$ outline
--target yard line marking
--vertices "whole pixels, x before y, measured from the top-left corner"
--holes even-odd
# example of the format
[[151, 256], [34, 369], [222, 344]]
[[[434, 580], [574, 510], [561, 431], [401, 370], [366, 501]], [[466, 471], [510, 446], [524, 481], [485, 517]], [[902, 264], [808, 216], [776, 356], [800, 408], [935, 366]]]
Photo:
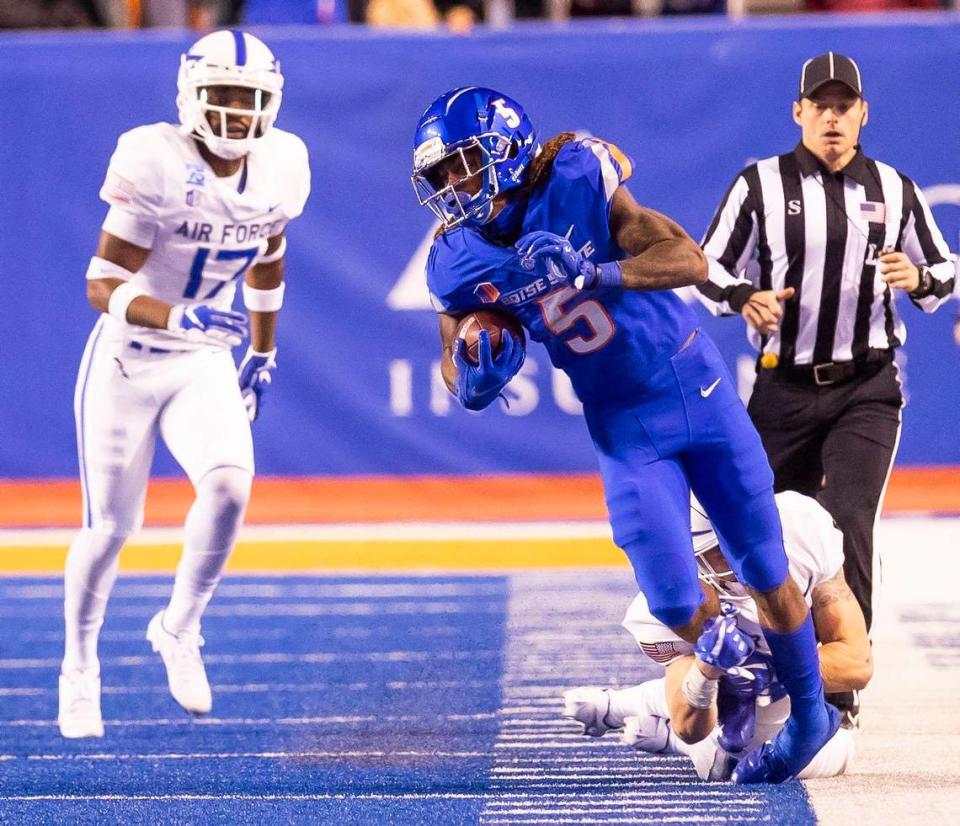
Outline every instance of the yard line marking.
[[[498, 657], [499, 651], [476, 649], [468, 651], [398, 651], [351, 653], [317, 652], [297, 655], [274, 652], [255, 654], [225, 655], [212, 654], [204, 655], [204, 661], [207, 665], [312, 663], [325, 664], [340, 662], [419, 662], [475, 660], [479, 658], [494, 659]], [[0, 669], [22, 669], [59, 667], [62, 661], [61, 657], [45, 658], [12, 658], [0, 659]], [[135, 656], [100, 658], [101, 664], [116, 666], [138, 666], [157, 662], [157, 656]]]
[[[21, 801], [61, 800], [65, 801], [182, 800], [214, 801], [227, 800], [394, 800], [451, 799], [485, 800], [495, 797], [499, 800], [502, 796], [483, 792], [427, 792], [421, 793], [399, 792], [359, 792], [355, 793], [274, 793], [256, 794], [248, 793], [200, 794], [129, 794], [61, 794], [39, 795], [0, 795], [0, 800]], [[578, 795], [574, 792], [567, 794], [549, 794], [542, 797], [578, 800]], [[665, 796], [689, 796], [684, 792], [664, 792]], [[723, 801], [724, 805], [735, 803], [739, 799], [731, 797]], [[706, 793], [692, 793], [691, 797], [711, 796]], [[757, 806], [764, 805], [761, 801], [753, 804]], [[531, 805], [535, 805], [537, 801], [530, 801]]]
[[[335, 725], [351, 725], [378, 721], [390, 723], [407, 723], [425, 720], [430, 721], [446, 721], [451, 722], [493, 720], [497, 714], [491, 713], [431, 715], [367, 715], [345, 716], [315, 716], [272, 718], [235, 718], [189, 717], [144, 719], [121, 719], [105, 720], [104, 724], [111, 727], [118, 728], [161, 726], [264, 726]], [[19, 719], [21, 720], [0, 720], [0, 725], [23, 728], [38, 727], [49, 727], [57, 725], [56, 720]]]
[[[402, 750], [394, 751], [358, 750], [343, 751], [250, 752], [200, 753], [82, 753], [15, 755], [0, 755], [0, 759], [45, 762], [124, 761], [149, 760], [217, 760], [240, 759], [273, 760], [316, 758], [421, 757], [438, 757], [471, 759], [488, 757], [487, 752], [453, 751], [422, 751]], [[220, 796], [212, 795], [209, 799], [220, 799]]]
[[[683, 817], [609, 817], [597, 818], [593, 817], [571, 818], [563, 817], [541, 818], [518, 818], [512, 817], [508, 820], [492, 820], [483, 816], [482, 823], [496, 824], [501, 823], [549, 824], [560, 823], [744, 823], [743, 818], [712, 814], [713, 815], [687, 815]], [[769, 816], [758, 818], [751, 816], [748, 823], [766, 823], [770, 820]]]
[[[374, 687], [387, 689], [393, 691], [462, 689], [487, 689], [497, 684], [495, 680], [407, 681], [391, 680], [383, 683], [364, 682], [346, 683], [326, 683], [322, 682], [300, 683], [213, 684], [211, 688], [214, 693], [227, 694], [286, 692], [315, 692], [332, 690], [343, 691], [367, 691]], [[150, 685], [146, 686], [103, 686], [102, 693], [112, 695], [169, 694], [168, 685]], [[45, 687], [0, 688], [0, 696], [53, 696], [58, 694], [58, 688], [54, 685]]]

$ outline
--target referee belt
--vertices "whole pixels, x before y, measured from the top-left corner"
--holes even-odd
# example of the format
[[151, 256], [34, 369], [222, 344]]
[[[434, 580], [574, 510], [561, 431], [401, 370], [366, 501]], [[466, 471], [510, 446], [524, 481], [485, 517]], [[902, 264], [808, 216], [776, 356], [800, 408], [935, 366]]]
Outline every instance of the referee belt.
[[879, 372], [881, 368], [894, 360], [894, 349], [873, 349], [863, 358], [849, 361], [824, 363], [813, 365], [780, 365], [770, 368], [763, 368], [758, 359], [758, 372], [765, 370], [779, 378], [793, 383], [823, 386], [841, 384], [858, 377], [869, 377]]

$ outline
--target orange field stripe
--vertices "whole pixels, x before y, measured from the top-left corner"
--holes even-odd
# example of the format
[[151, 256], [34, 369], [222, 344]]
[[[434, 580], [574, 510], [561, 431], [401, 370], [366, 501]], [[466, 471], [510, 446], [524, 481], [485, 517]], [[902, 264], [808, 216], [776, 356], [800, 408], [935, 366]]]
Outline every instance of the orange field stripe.
[[[491, 522], [606, 519], [606, 512], [599, 478], [593, 474], [563, 475], [517, 475], [476, 477], [349, 477], [257, 478], [246, 520], [247, 524], [307, 524], [408, 521], [460, 521]], [[5, 481], [0, 481], [0, 527], [69, 527], [79, 524], [81, 507], [79, 482], [72, 480]], [[895, 469], [887, 494], [884, 512], [891, 514], [920, 513], [960, 513], [960, 466], [941, 467], [908, 467]], [[182, 524], [192, 499], [192, 489], [185, 479], [155, 479], [150, 482], [146, 510], [147, 526], [176, 526]]]

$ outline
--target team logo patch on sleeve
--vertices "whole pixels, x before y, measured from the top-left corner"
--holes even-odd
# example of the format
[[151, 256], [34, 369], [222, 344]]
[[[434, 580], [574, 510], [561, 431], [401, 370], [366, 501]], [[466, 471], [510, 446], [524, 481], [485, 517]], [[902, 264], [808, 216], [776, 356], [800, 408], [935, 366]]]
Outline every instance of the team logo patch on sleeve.
[[654, 661], [661, 664], [666, 664], [676, 658], [685, 654], [675, 642], [669, 641], [664, 642], [650, 643], [640, 643], [640, 647], [644, 654]]

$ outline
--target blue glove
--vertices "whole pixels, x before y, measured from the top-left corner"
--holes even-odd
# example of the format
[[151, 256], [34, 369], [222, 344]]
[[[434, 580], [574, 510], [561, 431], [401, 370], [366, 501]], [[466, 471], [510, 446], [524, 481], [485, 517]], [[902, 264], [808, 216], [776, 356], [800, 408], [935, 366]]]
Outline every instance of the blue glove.
[[735, 754], [744, 750], [752, 740], [755, 730], [757, 704], [753, 681], [742, 680], [738, 682], [724, 674], [719, 681], [717, 703], [718, 723], [720, 730], [717, 743], [726, 751]]
[[570, 284], [579, 290], [588, 290], [609, 287], [618, 287], [622, 285], [622, 269], [620, 263], [616, 261], [598, 265], [591, 262], [581, 253], [575, 249], [567, 238], [545, 231], [534, 231], [523, 236], [515, 245], [520, 257], [521, 266], [529, 270], [535, 270], [540, 263], [557, 280]]
[[704, 628], [694, 647], [696, 656], [702, 661], [717, 668], [728, 671], [742, 665], [755, 650], [755, 643], [750, 636], [739, 629], [736, 623], [736, 615], [725, 614], [709, 620], [704, 624]]
[[170, 331], [182, 333], [189, 341], [208, 341], [233, 347], [238, 346], [247, 335], [247, 319], [244, 314], [230, 310], [222, 310], [206, 305], [189, 305], [179, 304], [171, 307], [166, 328]]
[[263, 401], [263, 396], [272, 379], [271, 372], [277, 367], [275, 357], [277, 352], [276, 348], [266, 353], [260, 353], [249, 348], [238, 370], [240, 388], [249, 420], [254, 422], [260, 413]]
[[488, 330], [481, 330], [478, 335], [478, 364], [474, 364], [467, 358], [465, 341], [458, 337], [455, 343], [453, 359], [458, 371], [456, 381], [457, 397], [463, 406], [470, 410], [482, 410], [498, 397], [502, 389], [519, 371], [525, 359], [525, 349], [509, 331], [503, 330], [501, 338], [502, 344], [500, 353], [494, 358]]

